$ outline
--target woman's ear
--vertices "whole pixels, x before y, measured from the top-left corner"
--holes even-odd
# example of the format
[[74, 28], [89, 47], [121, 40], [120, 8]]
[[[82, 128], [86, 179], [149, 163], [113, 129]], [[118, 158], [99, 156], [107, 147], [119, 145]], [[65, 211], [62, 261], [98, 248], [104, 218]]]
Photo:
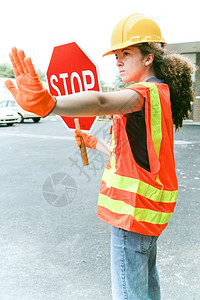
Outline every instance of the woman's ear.
[[145, 56], [144, 60], [144, 64], [146, 67], [151, 66], [151, 65], [153, 62], [154, 58], [154, 54], [153, 53], [149, 53], [149, 54]]

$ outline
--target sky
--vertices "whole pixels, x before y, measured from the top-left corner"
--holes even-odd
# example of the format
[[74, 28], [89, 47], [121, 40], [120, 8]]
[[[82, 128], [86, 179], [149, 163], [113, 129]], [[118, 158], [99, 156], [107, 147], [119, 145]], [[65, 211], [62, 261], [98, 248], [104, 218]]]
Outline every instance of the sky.
[[89, 55], [97, 64], [99, 68], [100, 79], [110, 83], [114, 81], [117, 73], [117, 69], [115, 65], [115, 59], [113, 55], [102, 58], [102, 54], [110, 49], [110, 42], [112, 31], [116, 24], [125, 17], [134, 13], [142, 13], [147, 15], [156, 21], [161, 28], [162, 34], [168, 44], [174, 43], [200, 41], [200, 31], [199, 20], [200, 16], [198, 0], [183, 1], [175, 0], [162, 1], [162, 0], [143, 0], [138, 1], [132, 0], [77, 0], [15, 0], [2, 0], [1, 5], [0, 26], [1, 32], [0, 63], [9, 63], [8, 53], [13, 46], [23, 49], [28, 57], [30, 55], [35, 66], [45, 72], [47, 70], [51, 55], [54, 46], [66, 43], [69, 41], [76, 41]]

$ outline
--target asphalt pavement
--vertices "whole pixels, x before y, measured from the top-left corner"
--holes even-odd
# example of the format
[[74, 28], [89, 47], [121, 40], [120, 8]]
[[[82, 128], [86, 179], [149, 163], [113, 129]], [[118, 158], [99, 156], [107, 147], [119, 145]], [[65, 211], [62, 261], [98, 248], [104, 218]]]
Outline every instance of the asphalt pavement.
[[[107, 161], [107, 157], [92, 150], [88, 151], [90, 164], [86, 167], [82, 167], [79, 150], [75, 145], [72, 132], [69, 132], [59, 117], [51, 116], [36, 124], [31, 121], [26, 121], [22, 124], [15, 124], [12, 128], [0, 124], [1, 151], [0, 159], [1, 165], [0, 180], [1, 184], [0, 201], [0, 254], [0, 300], [111, 300], [110, 265], [110, 226], [97, 219], [96, 215], [98, 192], [104, 167]], [[158, 244], [158, 268], [160, 277], [163, 300], [200, 300], [200, 278], [199, 274], [200, 256], [200, 237], [199, 233], [200, 217], [199, 207], [200, 197], [200, 125], [188, 122], [175, 136], [175, 147], [176, 168], [179, 184], [179, 189], [177, 205], [173, 216], [168, 226], [159, 239]], [[103, 139], [109, 140], [109, 133], [110, 123], [101, 121], [96, 124], [92, 133]]]

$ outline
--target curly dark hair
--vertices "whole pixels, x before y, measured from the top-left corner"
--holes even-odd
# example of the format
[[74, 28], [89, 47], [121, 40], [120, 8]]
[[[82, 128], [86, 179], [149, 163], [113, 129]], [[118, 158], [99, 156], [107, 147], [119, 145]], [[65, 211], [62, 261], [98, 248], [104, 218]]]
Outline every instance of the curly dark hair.
[[167, 52], [163, 46], [157, 43], [152, 43], [150, 44], [146, 43], [138, 46], [142, 55], [144, 56], [153, 53], [154, 55], [154, 59], [152, 67], [157, 78], [163, 80], [169, 86], [172, 112], [173, 121], [176, 130], [183, 126], [183, 120], [189, 118], [189, 113], [191, 110], [191, 104], [194, 100], [194, 94], [192, 88], [192, 74], [194, 71], [193, 67], [191, 63], [187, 58], [182, 55], [170, 52]]

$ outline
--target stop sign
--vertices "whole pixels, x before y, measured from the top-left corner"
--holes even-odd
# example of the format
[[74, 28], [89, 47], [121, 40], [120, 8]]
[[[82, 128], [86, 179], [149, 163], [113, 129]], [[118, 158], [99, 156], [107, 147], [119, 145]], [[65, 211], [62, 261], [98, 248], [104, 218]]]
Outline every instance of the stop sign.
[[[86, 53], [75, 41], [65, 44], [54, 47], [53, 51], [48, 68], [46, 74], [47, 81], [50, 93], [54, 96], [68, 95], [79, 92], [92, 90], [99, 91], [101, 90], [99, 75], [97, 66]], [[98, 117], [79, 117], [80, 129], [90, 131]], [[69, 129], [75, 129], [74, 117], [67, 117], [61, 116], [61, 117]]]

